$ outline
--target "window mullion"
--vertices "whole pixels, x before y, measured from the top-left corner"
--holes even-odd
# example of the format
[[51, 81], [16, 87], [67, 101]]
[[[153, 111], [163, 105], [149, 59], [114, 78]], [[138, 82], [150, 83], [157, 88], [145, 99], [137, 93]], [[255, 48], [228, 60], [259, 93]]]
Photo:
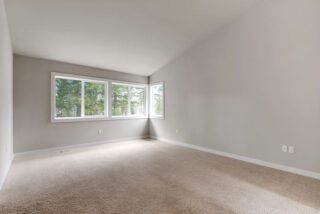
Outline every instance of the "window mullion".
[[145, 87], [144, 102], [144, 115], [147, 116], [149, 115], [149, 102], [148, 104], [149, 97], [148, 99], [149, 95], [149, 87], [147, 87], [149, 86]]
[[130, 104], [131, 102], [130, 103], [131, 97], [131, 92], [130, 94], [131, 89], [130, 91], [131, 87], [132, 86], [128, 86], [128, 114], [130, 117], [131, 113], [131, 108]]
[[108, 82], [104, 82], [104, 96], [105, 94], [104, 99], [104, 116], [107, 117], [108, 117], [108, 108], [109, 110], [108, 105], [108, 101], [109, 103], [108, 96]]
[[84, 117], [85, 115], [85, 99], [84, 101], [85, 96], [84, 91], [85, 93], [84, 86], [84, 82], [82, 79], [81, 83], [82, 81], [81, 96], [81, 117]]
[[108, 103], [107, 101], [108, 105], [107, 103], [108, 107], [108, 118], [112, 118], [112, 113], [113, 99], [113, 95], [112, 82], [110, 81], [106, 82], [108, 83]]
[[150, 113], [148, 114], [153, 115], [153, 98], [152, 100], [153, 96], [153, 93], [152, 86], [149, 86], [150, 90], [150, 94], [149, 99], [150, 99], [149, 102], [150, 108], [149, 106], [150, 111], [149, 109]]

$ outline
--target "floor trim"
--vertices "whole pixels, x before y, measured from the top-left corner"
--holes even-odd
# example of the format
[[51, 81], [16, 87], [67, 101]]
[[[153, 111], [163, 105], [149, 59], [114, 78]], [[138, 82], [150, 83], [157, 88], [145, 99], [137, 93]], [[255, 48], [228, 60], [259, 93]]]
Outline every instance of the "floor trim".
[[272, 163], [260, 160], [239, 155], [234, 154], [220, 151], [190, 144], [173, 140], [154, 136], [150, 136], [150, 138], [172, 144], [197, 150], [206, 152], [235, 159], [255, 164], [272, 168], [300, 175], [313, 178], [318, 179], [320, 180], [320, 173], [313, 172], [283, 165], [274, 163]]
[[13, 156], [12, 154], [11, 159], [8, 165], [5, 170], [4, 174], [0, 181], [0, 190], [1, 190], [4, 184], [6, 179], [12, 163], [14, 158], [14, 154]]
[[58, 151], [74, 149], [84, 147], [93, 146], [97, 145], [113, 143], [127, 141], [141, 139], [149, 138], [149, 136], [135, 136], [137, 137], [132, 137], [116, 139], [103, 141], [98, 141], [89, 143], [73, 145], [68, 146], [56, 147], [46, 149], [42, 149], [24, 152], [16, 153], [15, 152], [14, 157], [19, 157], [29, 155], [38, 154], [47, 152]]

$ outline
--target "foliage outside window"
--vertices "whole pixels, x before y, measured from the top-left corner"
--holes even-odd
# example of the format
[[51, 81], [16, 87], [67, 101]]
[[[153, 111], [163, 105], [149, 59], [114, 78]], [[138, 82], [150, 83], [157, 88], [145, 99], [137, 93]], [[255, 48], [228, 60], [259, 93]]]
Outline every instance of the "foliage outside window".
[[85, 82], [84, 84], [85, 90], [84, 88], [85, 98], [85, 115], [87, 116], [104, 115], [105, 113], [105, 86], [103, 83]]
[[58, 120], [63, 121], [63, 119], [79, 119], [88, 118], [107, 117], [106, 107], [107, 103], [105, 99], [107, 82], [95, 80], [64, 76], [54, 76], [55, 98], [54, 119]]
[[163, 83], [157, 83], [159, 84], [155, 84], [151, 85], [150, 90], [150, 113], [151, 117], [163, 117], [164, 115], [164, 93], [163, 88], [164, 90]]
[[82, 82], [78, 80], [64, 79], [60, 78], [56, 78], [56, 117], [58, 118], [71, 117], [81, 117], [81, 86]]
[[142, 86], [137, 86], [126, 84], [117, 83], [113, 83], [112, 86], [112, 116], [116, 117], [131, 116], [141, 116], [146, 115], [145, 101], [146, 87]]
[[132, 87], [134, 86], [130, 87], [130, 111], [131, 115], [144, 115], [145, 113], [145, 88], [143, 87]]
[[112, 116], [124, 116], [128, 115], [128, 86], [126, 85], [112, 84]]
[[147, 118], [148, 114], [149, 96], [149, 88], [147, 84], [116, 82], [106, 79], [96, 78], [67, 74], [58, 73], [52, 72], [51, 77], [51, 101], [52, 105], [51, 112], [51, 122], [58, 122], [82, 121], [93, 120], [107, 120], [131, 118]]

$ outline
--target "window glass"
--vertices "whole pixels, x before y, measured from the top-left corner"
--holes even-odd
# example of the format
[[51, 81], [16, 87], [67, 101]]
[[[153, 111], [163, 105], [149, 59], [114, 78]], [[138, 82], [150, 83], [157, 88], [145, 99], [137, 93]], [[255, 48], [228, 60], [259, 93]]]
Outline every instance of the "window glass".
[[151, 116], [162, 117], [163, 115], [164, 110], [163, 107], [164, 107], [163, 102], [163, 84], [157, 84], [151, 86], [151, 107], [150, 105], [151, 111]]
[[124, 116], [128, 115], [128, 86], [126, 85], [112, 83], [112, 116]]
[[130, 114], [133, 115], [144, 115], [145, 113], [145, 88], [143, 87], [137, 87], [131, 86], [130, 89]]
[[88, 116], [95, 116], [104, 115], [105, 107], [105, 85], [102, 83], [89, 82], [85, 82], [84, 84], [85, 98], [84, 97], [85, 103], [85, 115]]
[[81, 86], [82, 82], [78, 80], [67, 79], [61, 78], [56, 78], [56, 116], [57, 118], [70, 117], [81, 117]]

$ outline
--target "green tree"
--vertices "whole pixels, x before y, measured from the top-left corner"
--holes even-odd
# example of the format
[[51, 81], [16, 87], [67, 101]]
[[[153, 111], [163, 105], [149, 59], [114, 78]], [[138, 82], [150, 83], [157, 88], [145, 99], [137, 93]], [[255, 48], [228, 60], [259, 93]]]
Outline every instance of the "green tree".
[[85, 115], [87, 116], [100, 115], [104, 115], [104, 99], [105, 97], [104, 84], [98, 83], [89, 82], [85, 82], [85, 86], [84, 84], [85, 90]]
[[112, 85], [112, 115], [115, 116], [119, 116], [128, 115], [128, 87], [127, 85], [113, 84]]
[[139, 115], [144, 114], [145, 90], [143, 87], [132, 87], [134, 86], [130, 87], [130, 111], [131, 115]]
[[80, 117], [81, 115], [81, 81], [77, 80], [74, 80], [57, 78], [56, 81], [56, 117]]
[[155, 85], [157, 86], [153, 86], [152, 91], [152, 97], [153, 109], [153, 113], [156, 115], [161, 115], [163, 112], [163, 86], [161, 85]]

